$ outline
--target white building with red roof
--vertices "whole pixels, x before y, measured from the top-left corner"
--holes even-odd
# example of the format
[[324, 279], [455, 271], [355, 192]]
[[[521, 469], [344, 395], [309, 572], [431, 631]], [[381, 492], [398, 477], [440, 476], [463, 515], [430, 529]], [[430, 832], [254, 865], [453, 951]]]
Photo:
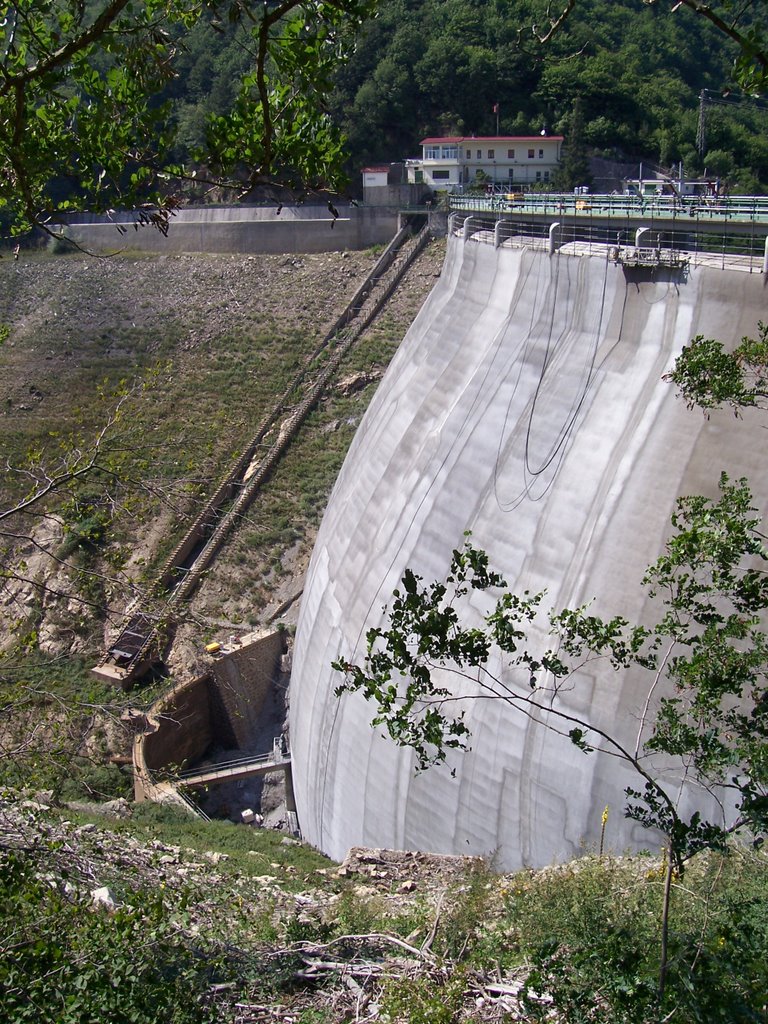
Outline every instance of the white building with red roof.
[[363, 188], [370, 187], [385, 187], [389, 184], [390, 165], [381, 165], [366, 167], [362, 168], [363, 182]]
[[534, 136], [464, 136], [432, 137], [421, 140], [422, 157], [406, 160], [408, 182], [425, 185], [436, 190], [448, 190], [483, 182], [514, 189], [551, 181], [561, 158], [562, 136], [542, 134]]

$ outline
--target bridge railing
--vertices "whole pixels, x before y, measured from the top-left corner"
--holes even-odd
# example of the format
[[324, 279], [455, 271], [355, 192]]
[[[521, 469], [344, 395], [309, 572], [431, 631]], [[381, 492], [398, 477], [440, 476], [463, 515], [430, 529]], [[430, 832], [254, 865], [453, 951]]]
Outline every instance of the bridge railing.
[[217, 762], [204, 766], [197, 766], [193, 768], [185, 769], [175, 773], [174, 777], [181, 780], [215, 772], [232, 770], [269, 764], [282, 764], [290, 759], [290, 752], [283, 747], [280, 737], [275, 737], [271, 751], [262, 754], [248, 755], [230, 760]]
[[667, 219], [687, 218], [694, 220], [753, 222], [768, 225], [768, 197], [756, 196], [732, 196], [724, 197], [663, 195], [650, 197], [627, 194], [616, 195], [610, 194], [578, 195], [563, 193], [510, 193], [505, 194], [481, 195], [452, 195], [447, 198], [452, 211], [503, 213], [529, 213], [539, 216], [633, 218], [652, 216]]

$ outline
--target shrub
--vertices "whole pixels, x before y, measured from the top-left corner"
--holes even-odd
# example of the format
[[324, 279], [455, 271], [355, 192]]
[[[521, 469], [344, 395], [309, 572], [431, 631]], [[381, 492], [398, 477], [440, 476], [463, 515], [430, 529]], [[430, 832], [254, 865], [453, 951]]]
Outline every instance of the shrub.
[[187, 946], [172, 927], [159, 900], [151, 896], [134, 894], [135, 906], [110, 912], [93, 909], [80, 897], [40, 875], [22, 854], [12, 854], [0, 862], [0, 910], [5, 946], [0, 964], [0, 984], [3, 990], [4, 1020], [11, 1024], [52, 1021], [62, 1024], [151, 1024], [160, 1020], [172, 1024], [203, 1024], [216, 1018], [204, 998], [218, 965]]
[[765, 954], [768, 938], [767, 860], [737, 848], [728, 856], [711, 854], [694, 861], [673, 893], [670, 938], [670, 970], [662, 1006], [658, 1004], [656, 945], [664, 872], [655, 861], [634, 858], [621, 861], [587, 859], [534, 875], [518, 874], [507, 897], [507, 927], [513, 947], [534, 965], [528, 980], [530, 1019], [547, 1019], [553, 1008], [535, 998], [544, 991], [552, 997], [558, 1012], [571, 1024], [589, 1021], [606, 1024], [652, 1024], [672, 1013], [677, 1024], [758, 1021], [768, 998], [768, 969]]
[[434, 978], [427, 975], [414, 978], [399, 978], [386, 987], [381, 1003], [383, 1012], [392, 1020], [402, 1020], [412, 1024], [454, 1024], [457, 1020], [463, 1001], [466, 980], [462, 970], [457, 970], [446, 980], [439, 977]]

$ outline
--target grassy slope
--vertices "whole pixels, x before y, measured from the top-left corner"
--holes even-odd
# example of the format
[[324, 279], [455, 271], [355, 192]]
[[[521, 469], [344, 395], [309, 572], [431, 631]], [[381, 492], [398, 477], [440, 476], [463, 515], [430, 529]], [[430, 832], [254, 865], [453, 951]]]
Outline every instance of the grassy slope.
[[[306, 848], [264, 831], [221, 824], [206, 827], [152, 806], [117, 824], [67, 811], [66, 819], [0, 799], [6, 844], [0, 852], [0, 935], [9, 936], [0, 965], [10, 1020], [110, 1020], [111, 1024], [168, 1020], [318, 1024], [357, 1020], [418, 1024], [527, 1020], [648, 1024], [664, 1019], [683, 1021], [760, 1021], [766, 994], [768, 924], [765, 856], [735, 849], [729, 858], [707, 856], [696, 861], [674, 888], [670, 988], [663, 1008], [655, 1004], [659, 908], [663, 883], [659, 862], [649, 857], [589, 857], [563, 867], [498, 876], [483, 862], [356, 850], [342, 870]], [[89, 912], [92, 891], [107, 885], [120, 910]], [[87, 981], [87, 1000], [78, 1003], [81, 978]]]
[[[151, 386], [130, 399], [121, 427], [121, 481], [85, 481], [76, 492], [90, 523], [89, 501], [110, 514], [98, 540], [75, 543], [84, 524], [70, 499], [49, 504], [66, 518], [64, 537], [53, 537], [53, 546], [69, 567], [55, 573], [33, 545], [10, 542], [3, 561], [31, 579], [41, 574], [60, 596], [0, 579], [0, 635], [29, 641], [19, 655], [8, 651], [0, 665], [0, 695], [5, 709], [0, 735], [6, 781], [15, 783], [31, 770], [38, 786], [60, 785], [74, 771], [72, 749], [81, 750], [69, 791], [115, 795], [127, 789], [120, 769], [99, 765], [105, 753], [126, 750], [129, 734], [118, 723], [123, 700], [95, 685], [87, 670], [103, 647], [103, 608], [119, 609], [130, 593], [128, 584], [149, 578], [243, 443], [250, 439], [268, 407], [359, 285], [376, 253], [334, 253], [311, 256], [249, 257], [190, 256], [95, 259], [78, 256], [24, 256], [18, 262], [0, 261], [0, 324], [9, 328], [0, 355], [5, 392], [0, 411], [0, 445], [12, 468], [29, 465], [29, 449], [39, 449], [43, 464], [54, 465], [60, 452], [94, 435], [116, 402], [112, 394], [122, 378], [151, 380]], [[350, 440], [376, 385], [351, 393], [332, 388], [304, 428], [279, 469], [209, 573], [180, 632], [173, 669], [193, 666], [206, 638], [218, 630], [255, 625], [280, 602], [297, 594], [322, 511]], [[347, 359], [341, 377], [364, 371], [376, 382], [439, 273], [443, 248], [436, 243], [404, 282], [390, 306]], [[24, 491], [28, 477], [10, 472], [0, 482], [5, 506]], [[122, 575], [124, 586], [83, 574], [92, 570]], [[18, 524], [42, 540], [40, 518]], [[150, 688], [131, 701], [142, 705], [156, 693]], [[80, 703], [65, 711], [60, 701]]]

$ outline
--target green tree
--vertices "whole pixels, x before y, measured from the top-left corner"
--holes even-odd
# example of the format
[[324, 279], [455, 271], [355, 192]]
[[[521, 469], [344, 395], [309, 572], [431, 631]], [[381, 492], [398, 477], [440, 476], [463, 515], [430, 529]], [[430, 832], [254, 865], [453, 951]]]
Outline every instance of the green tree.
[[229, 111], [210, 115], [198, 159], [220, 180], [224, 179], [241, 195], [258, 186], [339, 187], [343, 154], [340, 133], [325, 110], [336, 67], [349, 55], [355, 29], [375, 12], [375, 0], [271, 0], [263, 4], [240, 2], [202, 5], [193, 0], [107, 0], [86, 5], [78, 0], [24, 0], [5, 8], [0, 33], [0, 211], [16, 234], [36, 224], [47, 228], [58, 213], [83, 206], [104, 211], [115, 205], [140, 208], [141, 218], [165, 230], [186, 170], [171, 160], [176, 130], [167, 98], [190, 33], [219, 33], [227, 21], [234, 27], [237, 46], [247, 58]]
[[588, 186], [591, 182], [591, 176], [589, 172], [589, 164], [584, 139], [584, 129], [581, 102], [578, 96], [574, 102], [570, 118], [564, 155], [555, 177], [555, 187], [562, 191], [570, 191], [578, 186]]
[[[751, 94], [763, 93], [768, 86], [768, 5], [765, 0], [747, 0], [743, 3], [738, 3], [733, 0], [716, 0], [709, 2], [702, 0], [679, 0], [673, 10], [691, 11], [697, 18], [710, 23], [720, 34], [733, 42], [738, 49], [733, 65], [733, 76], [740, 88]], [[549, 40], [553, 34], [560, 31], [570, 18], [578, 18], [579, 13], [589, 9], [588, 0], [564, 0], [562, 6], [553, 13], [551, 4], [547, 4], [545, 9], [544, 32], [539, 30], [535, 22], [532, 27], [533, 34], [540, 40]], [[655, 6], [658, 0], [646, 0], [648, 6]]]
[[745, 337], [733, 351], [727, 353], [721, 342], [698, 335], [684, 348], [673, 369], [665, 379], [675, 384], [690, 407], [698, 406], [706, 411], [728, 405], [738, 414], [741, 409], [749, 407], [764, 408], [768, 395], [768, 324], [759, 322], [757, 339]]
[[619, 159], [655, 159], [666, 165], [681, 159], [686, 145], [694, 151], [700, 89], [709, 89], [708, 122], [713, 132], [709, 147], [733, 152], [735, 165], [761, 180], [767, 167], [760, 141], [765, 134], [764, 113], [732, 97], [725, 109], [716, 98], [728, 86], [733, 86], [732, 64], [739, 51], [737, 41], [723, 35], [711, 21], [683, 8], [672, 11], [665, 4], [639, 4], [629, 0], [577, 0], [567, 18], [558, 20], [563, 8], [536, 0], [483, 0], [461, 5], [430, 0], [381, 0], [379, 18], [364, 26], [356, 52], [337, 77], [332, 110], [348, 136], [356, 163], [415, 155], [420, 138], [436, 134], [487, 134], [495, 131], [493, 104], [500, 104], [500, 131], [513, 134], [546, 125], [566, 135], [574, 99], [581, 97], [585, 143]]
[[734, 78], [741, 88], [749, 94], [762, 94], [768, 87], [768, 25], [766, 21], [768, 6], [764, 0], [754, 0], [741, 4], [728, 0], [720, 0], [714, 3], [706, 3], [701, 0], [681, 0], [681, 5], [712, 24], [722, 34], [737, 44], [739, 52], [734, 62]]

